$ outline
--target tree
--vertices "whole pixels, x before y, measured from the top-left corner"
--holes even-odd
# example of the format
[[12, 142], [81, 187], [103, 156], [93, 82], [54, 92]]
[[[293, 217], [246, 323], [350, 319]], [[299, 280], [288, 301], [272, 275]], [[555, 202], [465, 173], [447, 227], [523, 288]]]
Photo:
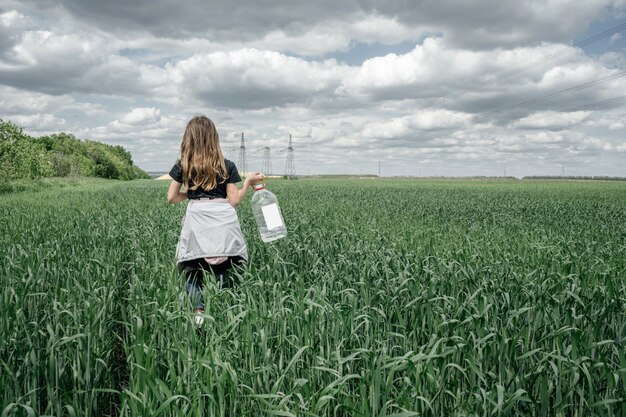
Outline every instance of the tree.
[[126, 149], [119, 145], [114, 146], [95, 141], [81, 140], [70, 134], [62, 133], [34, 138], [24, 134], [22, 128], [12, 123], [0, 121], [0, 179], [35, 178], [50, 176], [93, 176], [105, 178], [126, 180], [151, 177], [133, 164], [131, 154]]

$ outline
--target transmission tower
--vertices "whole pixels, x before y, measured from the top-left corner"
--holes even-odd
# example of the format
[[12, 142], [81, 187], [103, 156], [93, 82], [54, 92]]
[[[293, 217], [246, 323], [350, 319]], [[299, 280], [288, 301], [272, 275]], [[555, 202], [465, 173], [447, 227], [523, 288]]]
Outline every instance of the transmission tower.
[[263, 162], [263, 173], [266, 175], [270, 175], [272, 171], [272, 169], [270, 147], [264, 147]]
[[290, 134], [289, 138], [289, 142], [287, 150], [287, 156], [285, 170], [285, 176], [289, 179], [293, 179], [296, 177], [294, 157], [292, 143], [292, 138]]
[[247, 172], [247, 167], [246, 154], [244, 138], [244, 134], [242, 131], [241, 136], [241, 141], [239, 151], [239, 157], [238, 164], [239, 172], [240, 172], [245, 176]]

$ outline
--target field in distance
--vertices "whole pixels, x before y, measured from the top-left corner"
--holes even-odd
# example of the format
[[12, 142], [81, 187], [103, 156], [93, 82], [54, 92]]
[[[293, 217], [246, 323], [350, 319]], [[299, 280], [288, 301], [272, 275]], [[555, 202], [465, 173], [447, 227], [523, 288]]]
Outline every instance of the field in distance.
[[626, 182], [381, 180], [377, 181], [310, 179], [299, 181], [269, 180], [268, 187], [277, 195], [290, 235], [271, 245], [261, 243], [247, 200], [237, 209], [252, 259], [235, 290], [218, 291], [214, 284], [206, 287], [207, 315], [203, 329], [196, 329], [175, 266], [174, 251], [185, 206], [166, 204], [167, 181], [83, 181], [0, 195], [0, 280], [3, 290], [0, 300], [0, 411], [3, 415], [160, 416], [459, 416], [471, 415], [542, 416], [626, 415]]

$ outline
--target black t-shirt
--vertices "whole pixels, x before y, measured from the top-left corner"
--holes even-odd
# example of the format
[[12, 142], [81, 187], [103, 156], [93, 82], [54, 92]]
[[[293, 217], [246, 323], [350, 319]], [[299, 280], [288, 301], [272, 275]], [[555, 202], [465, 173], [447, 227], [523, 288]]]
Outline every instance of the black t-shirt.
[[[241, 178], [235, 165], [232, 161], [225, 159], [225, 164], [228, 177], [224, 182], [222, 176], [218, 174], [216, 187], [210, 190], [199, 188], [195, 190], [187, 189], [188, 199], [194, 199], [207, 198], [211, 199], [220, 198], [227, 198], [226, 185], [230, 183], [236, 183], [241, 181]], [[177, 182], [183, 184], [183, 175], [181, 162], [178, 160], [169, 173], [170, 177]], [[190, 189], [194, 182], [190, 182]]]

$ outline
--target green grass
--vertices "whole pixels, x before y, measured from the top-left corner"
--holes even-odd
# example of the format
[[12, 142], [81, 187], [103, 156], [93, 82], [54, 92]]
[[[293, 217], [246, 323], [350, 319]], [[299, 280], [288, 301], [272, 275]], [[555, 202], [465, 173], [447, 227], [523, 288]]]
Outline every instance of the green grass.
[[41, 192], [39, 191], [59, 188], [69, 188], [83, 186], [98, 186], [112, 183], [117, 181], [98, 178], [88, 177], [51, 177], [47, 178], [27, 179], [18, 179], [0, 183], [0, 195], [5, 194], [13, 194], [21, 192]]
[[235, 290], [220, 291], [213, 285], [206, 287], [207, 318], [200, 332], [193, 326], [189, 305], [175, 267], [174, 251], [185, 205], [170, 206], [165, 203], [166, 183], [150, 181], [88, 183], [0, 196], [0, 237], [4, 253], [0, 260], [0, 335], [0, 415], [163, 416], [488, 416], [626, 416], [626, 184], [604, 182], [547, 182], [363, 180], [268, 181], [268, 187], [278, 196], [289, 231], [288, 238], [269, 245], [261, 242], [250, 214], [249, 199], [237, 208], [252, 259]]

